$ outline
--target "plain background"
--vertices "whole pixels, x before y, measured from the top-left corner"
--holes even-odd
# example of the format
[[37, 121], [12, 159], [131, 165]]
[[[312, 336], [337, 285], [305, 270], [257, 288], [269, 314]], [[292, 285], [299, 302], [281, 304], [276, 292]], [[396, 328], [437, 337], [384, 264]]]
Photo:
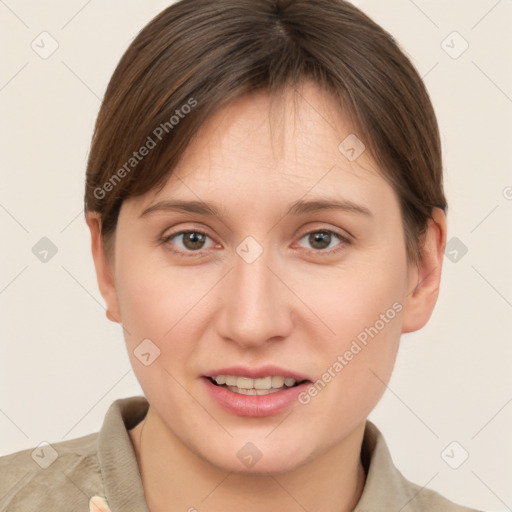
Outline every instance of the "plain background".
[[[103, 93], [118, 60], [138, 31], [170, 2], [141, 0], [0, 0], [0, 43], [3, 47], [0, 74], [1, 145], [0, 150], [0, 218], [2, 238], [0, 268], [1, 348], [0, 371], [0, 455], [35, 446], [43, 441], [58, 442], [98, 431], [108, 406], [117, 398], [142, 394], [129, 363], [120, 326], [107, 321], [93, 266], [89, 233], [83, 218], [84, 171], [93, 127]], [[434, 489], [456, 502], [491, 511], [512, 510], [512, 374], [512, 271], [512, 177], [509, 152], [512, 139], [512, 75], [510, 65], [512, 4], [511, 0], [362, 0], [355, 3], [395, 37], [425, 80], [437, 114], [442, 134], [448, 214], [449, 253], [445, 257], [440, 298], [429, 324], [420, 332], [404, 335], [394, 373], [382, 400], [370, 416], [383, 432], [397, 466], [409, 480]], [[51, 240], [58, 252], [46, 262], [41, 262], [31, 250], [44, 236]], [[30, 47], [33, 42], [51, 50], [51, 38], [39, 35], [46, 30], [59, 45], [52, 55], [44, 59]], [[468, 452], [469, 458], [456, 470], [447, 464], [458, 464]]]

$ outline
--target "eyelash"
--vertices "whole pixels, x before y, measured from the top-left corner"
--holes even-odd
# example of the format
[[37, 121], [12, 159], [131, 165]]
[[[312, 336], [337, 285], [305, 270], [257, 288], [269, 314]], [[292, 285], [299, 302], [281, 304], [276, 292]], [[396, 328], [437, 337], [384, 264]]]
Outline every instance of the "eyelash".
[[[191, 251], [177, 250], [170, 247], [170, 240], [181, 235], [189, 233], [195, 233], [212, 239], [209, 235], [203, 231], [195, 229], [190, 229], [188, 230], [181, 230], [162, 237], [160, 241], [163, 244], [169, 245], [168, 250], [173, 253], [188, 257], [198, 257], [203, 256], [202, 249], [195, 251]], [[338, 252], [345, 245], [351, 245], [351, 240], [347, 237], [335, 231], [327, 229], [316, 229], [305, 233], [301, 236], [299, 240], [310, 234], [317, 233], [324, 233], [335, 236], [341, 243], [332, 249], [317, 249], [319, 250], [311, 249], [310, 251], [321, 254], [325, 256]]]

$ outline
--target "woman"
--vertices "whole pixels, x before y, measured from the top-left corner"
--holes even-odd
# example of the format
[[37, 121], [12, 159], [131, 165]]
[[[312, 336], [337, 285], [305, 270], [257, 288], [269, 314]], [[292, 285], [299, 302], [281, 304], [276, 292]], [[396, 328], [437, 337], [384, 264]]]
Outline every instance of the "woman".
[[428, 321], [437, 300], [446, 238], [446, 201], [443, 191], [440, 141], [435, 115], [423, 82], [391, 36], [351, 4], [340, 0], [182, 0], [163, 11], [138, 34], [116, 67], [99, 113], [87, 166], [85, 208], [99, 288], [107, 304], [107, 318], [122, 325], [131, 362], [145, 396], [117, 400], [111, 405], [100, 433], [0, 458], [4, 510], [134, 510], [141, 511], [312, 510], [333, 511], [404, 510], [471, 511], [406, 480], [393, 464], [382, 435], [367, 418], [383, 394], [393, 368], [401, 334], [421, 329]]

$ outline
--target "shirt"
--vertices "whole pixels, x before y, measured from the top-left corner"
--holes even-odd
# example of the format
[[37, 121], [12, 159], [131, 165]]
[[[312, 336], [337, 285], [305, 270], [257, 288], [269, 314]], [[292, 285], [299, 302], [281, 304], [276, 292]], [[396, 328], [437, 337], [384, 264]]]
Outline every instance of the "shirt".
[[[0, 512], [39, 512], [45, 510], [56, 512], [149, 512], [135, 453], [128, 431], [145, 418], [149, 404], [144, 396], [116, 399], [109, 407], [100, 431], [89, 435], [23, 450], [0, 457]], [[366, 474], [366, 482], [362, 494], [354, 512], [481, 512], [455, 504], [434, 491], [423, 488], [407, 480], [394, 465], [383, 436], [374, 424], [367, 419], [361, 449], [361, 458]]]

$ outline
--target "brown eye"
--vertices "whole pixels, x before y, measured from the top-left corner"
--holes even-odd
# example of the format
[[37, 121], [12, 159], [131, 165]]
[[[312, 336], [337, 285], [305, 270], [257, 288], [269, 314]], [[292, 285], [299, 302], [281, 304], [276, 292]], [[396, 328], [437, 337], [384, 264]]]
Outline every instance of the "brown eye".
[[317, 232], [308, 234], [308, 241], [312, 246], [313, 248], [318, 249], [324, 249], [329, 246], [332, 237], [330, 233], [324, 232]]
[[186, 248], [193, 250], [201, 249], [204, 244], [206, 235], [198, 232], [191, 231], [183, 233], [183, 243]]
[[[330, 230], [316, 230], [305, 234], [300, 238], [308, 240], [306, 241], [314, 251], [329, 253], [337, 251], [340, 247], [350, 243], [347, 237]], [[336, 241], [341, 242], [336, 244]]]
[[[205, 247], [206, 240], [211, 238], [206, 233], [194, 230], [183, 230], [164, 237], [163, 242], [172, 246], [177, 246], [177, 248], [173, 247], [170, 248], [171, 251], [177, 253], [181, 253], [185, 255], [195, 255], [190, 253], [199, 252], [208, 247]], [[181, 244], [179, 243], [181, 238]]]

